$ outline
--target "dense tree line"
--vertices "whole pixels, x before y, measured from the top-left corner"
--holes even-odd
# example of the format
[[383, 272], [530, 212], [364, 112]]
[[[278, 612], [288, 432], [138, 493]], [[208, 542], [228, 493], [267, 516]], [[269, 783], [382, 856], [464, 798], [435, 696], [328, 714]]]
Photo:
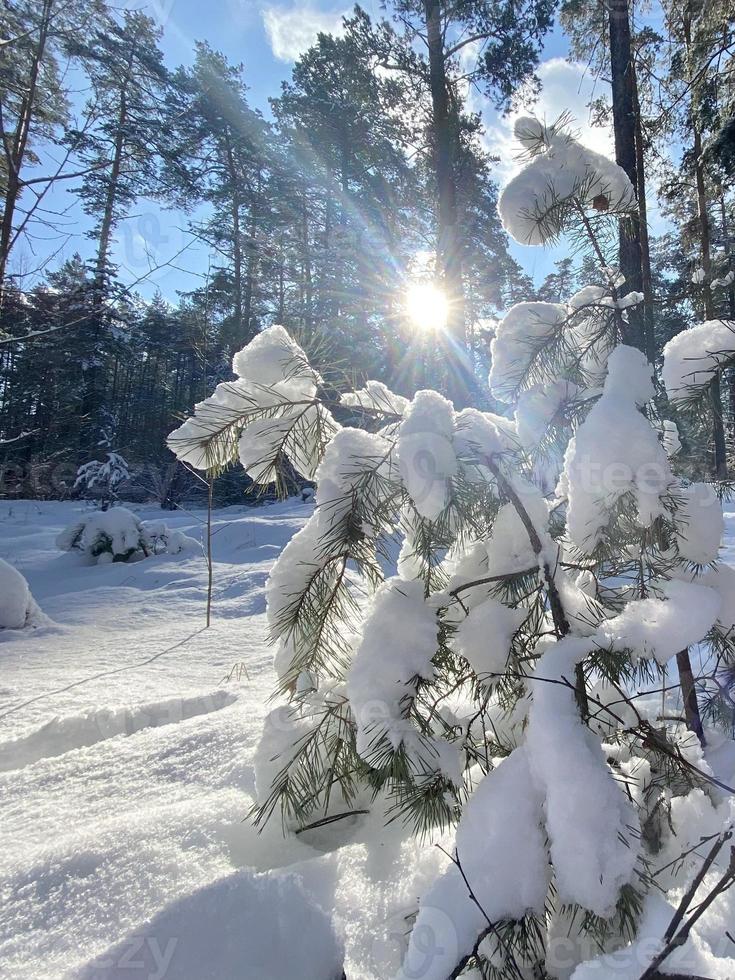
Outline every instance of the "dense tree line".
[[[468, 88], [480, 89], [501, 111], [538, 87], [534, 72], [556, 5], [549, 0], [507, 0], [503, 3], [395, 0], [377, 23], [357, 7], [338, 38], [323, 34], [299, 60], [265, 112], [250, 104], [246, 69], [199, 41], [189, 64], [171, 68], [162, 59], [160, 28], [142, 12], [115, 13], [102, 2], [30, 0], [2, 5], [0, 194], [0, 455], [26, 467], [78, 466], [114, 447], [134, 463], [170, 464], [163, 436], [215, 380], [227, 377], [232, 354], [269, 323], [282, 323], [297, 337], [332, 386], [345, 375], [376, 377], [407, 394], [429, 382], [448, 392], [458, 405], [486, 401], [487, 324], [515, 301], [534, 295], [533, 285], [512, 257], [497, 215], [493, 162], [482, 147], [482, 121], [468, 109]], [[646, 302], [630, 312], [640, 343], [654, 362], [668, 338], [697, 319], [733, 315], [732, 249], [733, 91], [730, 64], [733, 16], [727, 4], [664, 4], [654, 29], [633, 4], [566, 0], [560, 12], [574, 52], [612, 83], [611, 96], [594, 107], [614, 127], [617, 157], [637, 189], [641, 221], [620, 223], [620, 264], [629, 289], [642, 289]], [[125, 218], [150, 206], [177, 209], [209, 261], [177, 296], [143, 301], [115, 254]], [[725, 475], [735, 393], [727, 378], [713, 380], [708, 404], [683, 426], [695, 467]], [[450, 301], [447, 335], [421, 340], [405, 321], [405, 285], [417, 272], [417, 256], [424, 272], [441, 282]], [[47, 257], [46, 239], [61, 235], [65, 218], [49, 204], [50, 190], [72, 188], [90, 222], [88, 259]], [[601, 279], [593, 261], [565, 258], [537, 291], [540, 298], [566, 299], [575, 287]], [[649, 241], [646, 211], [658, 194], [671, 226], [661, 241]], [[40, 255], [38, 268], [29, 268], [28, 255]]]
[[[463, 229], [461, 260], [463, 291], [451, 351], [466, 379], [486, 356], [482, 322], [517, 298], [530, 284], [510, 254], [497, 215], [491, 163], [479, 144], [479, 120], [464, 112], [458, 79], [461, 44], [452, 44], [448, 18], [441, 38], [445, 87], [453, 99], [437, 113], [429, 55], [416, 54], [411, 43], [425, 18], [438, 16], [422, 4], [399, 3], [400, 24], [374, 23], [358, 7], [339, 38], [324, 35], [301, 57], [265, 115], [248, 101], [247, 71], [200, 41], [191, 64], [171, 70], [162, 61], [160, 29], [142, 12], [115, 14], [104, 5], [46, 1], [3, 6], [4, 52], [0, 78], [4, 141], [2, 257], [0, 264], [0, 437], [6, 458], [32, 465], [82, 464], [112, 445], [135, 463], [169, 460], [162, 441], [177, 417], [203, 394], [211, 380], [227, 376], [230, 356], [268, 323], [281, 322], [298, 335], [333, 385], [342, 373], [372, 375], [408, 392], [427, 380], [425, 357], [410, 357], [413, 341], [401, 309], [404, 287], [419, 254], [440, 278], [455, 275], [446, 265], [445, 184], [451, 181], [452, 221]], [[115, 263], [115, 241], [125, 217], [148, 201], [188, 213], [190, 234], [208, 249], [210, 264], [176, 300], [143, 301]], [[514, 84], [531, 75], [550, 16], [548, 2], [524, 4], [524, 21], [516, 25], [502, 5], [491, 15], [478, 4], [454, 5], [451, 19], [495, 39], [473, 71], [507, 105]], [[43, 204], [49, 189], [66, 181], [91, 220], [92, 253], [30, 271], [13, 258], [63, 221]], [[87, 102], [72, 98], [70, 78], [83, 79]], [[514, 45], [522, 56], [511, 70], [505, 56]], [[62, 162], [39, 178], [50, 159]], [[434, 371], [447, 361], [436, 355]]]

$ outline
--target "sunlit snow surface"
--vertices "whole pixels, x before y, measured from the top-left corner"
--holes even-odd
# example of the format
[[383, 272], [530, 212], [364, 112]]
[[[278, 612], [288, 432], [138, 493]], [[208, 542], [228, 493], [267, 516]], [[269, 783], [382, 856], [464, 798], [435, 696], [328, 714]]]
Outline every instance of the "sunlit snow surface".
[[[242, 903], [267, 901], [269, 889], [228, 878], [246, 867], [261, 872], [293, 865], [308, 894], [331, 915], [347, 949], [350, 978], [387, 976], [398, 969], [408, 914], [444, 859], [435, 847], [403, 841], [400, 829], [344, 828], [342, 839], [371, 840], [324, 855], [316, 838], [282, 840], [278, 818], [260, 836], [245, 819], [254, 795], [253, 757], [275, 680], [266, 634], [264, 586], [273, 559], [311, 512], [311, 505], [293, 501], [259, 508], [227, 508], [216, 512], [214, 526], [214, 609], [212, 629], [203, 631], [207, 569], [203, 555], [160, 556], [132, 565], [86, 566], [53, 546], [56, 534], [80, 515], [81, 505], [70, 503], [0, 502], [0, 555], [23, 571], [40, 606], [57, 626], [25, 631], [0, 631], [0, 978], [56, 980], [67, 976], [146, 978], [164, 970], [167, 980], [243, 977], [270, 980], [269, 973], [234, 971], [233, 962], [253, 962], [246, 949], [231, 949], [205, 973], [190, 957], [192, 932], [213, 950], [220, 948], [198, 912], [216, 902], [219, 920], [231, 914], [247, 947], [247, 922]], [[293, 917], [280, 924], [296, 958], [284, 974], [308, 979], [310, 958], [320, 980], [330, 980], [322, 959], [310, 955], [307, 935], [293, 936]], [[168, 650], [152, 663], [50, 695], [5, 715], [9, 709], [103, 671], [136, 664]], [[167, 524], [202, 540], [203, 513], [164, 515]], [[180, 941], [166, 962], [166, 947], [176, 927], [161, 914], [172, 908], [180, 918]], [[142, 519], [162, 519], [160, 508], [134, 508]], [[219, 879], [222, 888], [196, 896], [197, 891]], [[152, 950], [162, 920], [167, 939]], [[248, 671], [224, 681], [239, 661]], [[306, 910], [300, 925], [314, 921], [314, 910]], [[272, 930], [262, 936], [264, 944], [278, 941]]]
[[[55, 535], [84, 512], [79, 503], [0, 502], [0, 555], [24, 573], [36, 601], [55, 625], [0, 634], [0, 978], [41, 980], [164, 977], [168, 980], [279, 980], [257, 964], [264, 948], [291, 948], [273, 969], [284, 976], [327, 980], [343, 942], [349, 980], [382, 980], [397, 973], [417, 900], [447, 861], [436, 847], [407, 839], [397, 823], [385, 830], [377, 817], [338, 830], [342, 847], [327, 853], [317, 832], [283, 841], [277, 819], [259, 836], [246, 819], [254, 794], [253, 758], [275, 679], [266, 634], [264, 585], [273, 560], [309, 514], [312, 505], [294, 501], [265, 507], [218, 509], [214, 523], [214, 611], [212, 628], [203, 630], [207, 571], [203, 554], [163, 555], [132, 565], [88, 566], [54, 548]], [[164, 514], [167, 525], [202, 540], [203, 512]], [[733, 778], [735, 766], [728, 745], [712, 763], [721, 778]], [[735, 514], [729, 514], [726, 559], [735, 565], [732, 531]], [[159, 508], [134, 508], [143, 520], [162, 520]], [[74, 686], [77, 682], [120, 667], [133, 668]], [[336, 939], [319, 911], [332, 917]], [[721, 936], [723, 923], [709, 927]], [[232, 671], [241, 661], [248, 671]]]

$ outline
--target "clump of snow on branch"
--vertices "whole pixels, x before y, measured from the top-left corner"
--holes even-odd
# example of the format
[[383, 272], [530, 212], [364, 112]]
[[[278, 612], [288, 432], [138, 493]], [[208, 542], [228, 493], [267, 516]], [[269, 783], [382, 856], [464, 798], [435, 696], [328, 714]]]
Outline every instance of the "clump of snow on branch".
[[633, 186], [624, 171], [613, 161], [582, 145], [560, 124], [547, 126], [532, 118], [522, 117], [515, 122], [515, 133], [530, 159], [523, 168], [501, 191], [498, 206], [503, 226], [514, 239], [524, 244], [539, 245], [553, 240], [581, 220], [576, 207], [622, 216], [634, 209], [636, 200]]
[[653, 596], [629, 602], [623, 611], [600, 626], [598, 635], [602, 644], [618, 650], [631, 650], [635, 656], [655, 659], [662, 667], [680, 650], [701, 641], [716, 621], [721, 607], [721, 600], [716, 590], [701, 584], [674, 580], [657, 584], [661, 599]]
[[663, 350], [664, 359], [662, 377], [669, 398], [675, 402], [685, 400], [698, 393], [735, 354], [735, 321], [723, 320], [710, 320], [683, 331], [668, 341]]
[[397, 445], [398, 463], [400, 473], [409, 495], [418, 513], [427, 520], [435, 520], [448, 504], [451, 494], [451, 479], [457, 473], [457, 461], [452, 439], [454, 431], [454, 414], [452, 404], [435, 391], [418, 391], [408, 408], [405, 418], [400, 427]]
[[520, 393], [515, 406], [515, 416], [518, 438], [524, 447], [531, 450], [541, 443], [549, 427], [574, 397], [578, 389], [576, 385], [570, 381], [560, 380], [547, 385], [536, 385]]
[[662, 443], [668, 457], [672, 458], [680, 452], [682, 447], [679, 434], [678, 426], [673, 421], [667, 420], [662, 421]]
[[357, 751], [368, 762], [374, 761], [384, 750], [386, 741], [396, 750], [402, 746], [418, 774], [441, 773], [457, 785], [462, 781], [457, 754], [446, 741], [421, 736], [410, 720], [409, 713], [419, 680], [432, 681], [435, 672], [432, 660], [437, 648], [437, 607], [440, 599], [425, 599], [423, 582], [417, 579], [408, 581], [395, 577], [386, 581], [376, 593], [364, 623], [361, 642], [356, 650], [347, 683], [348, 696], [357, 725]]
[[709, 570], [698, 580], [703, 584], [716, 591], [720, 598], [721, 602], [716, 624], [725, 632], [735, 629], [735, 569], [727, 564], [721, 563]]
[[538, 302], [522, 302], [513, 306], [500, 323], [491, 344], [491, 357], [492, 361], [489, 382], [491, 391], [496, 398], [511, 402], [529, 374], [535, 354], [540, 347], [554, 337], [567, 320], [566, 306], [558, 303]]
[[613, 911], [622, 886], [632, 881], [638, 852], [636, 838], [639, 827], [637, 815], [610, 773], [599, 743], [581, 721], [574, 691], [575, 666], [590, 650], [589, 640], [570, 636], [550, 646], [539, 660], [534, 671], [533, 700], [529, 715], [527, 739], [531, 771], [546, 800], [546, 824], [559, 895], [563, 902], [574, 902], [602, 916], [609, 916]]
[[342, 394], [341, 403], [348, 406], [362, 409], [369, 412], [374, 412], [380, 415], [393, 415], [401, 418], [405, 413], [409, 403], [409, 399], [391, 392], [384, 383], [370, 379], [362, 389]]
[[712, 485], [703, 483], [694, 483], [681, 488], [677, 492], [678, 496], [676, 541], [678, 553], [681, 557], [694, 564], [705, 565], [717, 560], [721, 541], [725, 529], [721, 503]]
[[[460, 960], [471, 952], [488, 923], [520, 918], [527, 912], [542, 913], [549, 880], [549, 864], [541, 822], [543, 801], [531, 778], [526, 751], [521, 747], [485, 776], [466, 806], [456, 836], [456, 858], [460, 865], [452, 864], [421, 899], [418, 916], [411, 933], [408, 950], [398, 980], [419, 976], [424, 980], [446, 980]], [[427, 935], [431, 939], [430, 956], [425, 943]], [[471, 901], [469, 888], [478, 901]]]
[[514, 633], [519, 629], [526, 615], [523, 608], [512, 609], [495, 599], [490, 597], [472, 609], [458, 627], [453, 640], [453, 646], [468, 662], [479, 679], [486, 678], [492, 680], [495, 675], [501, 675], [505, 670]]
[[[299, 661], [308, 659], [310, 648], [298, 632], [287, 624], [294, 607], [303, 595], [310, 596], [321, 589], [331, 592], [343, 581], [352, 538], [357, 538], [363, 551], [380, 529], [363, 521], [358, 527], [352, 522], [353, 507], [368, 474], [375, 473], [377, 481], [390, 471], [390, 445], [382, 436], [361, 430], [344, 428], [338, 431], [328, 446], [317, 472], [316, 509], [304, 527], [290, 540], [273, 567], [267, 586], [267, 616], [272, 635], [279, 640], [275, 660], [276, 670], [282, 681], [294, 682], [300, 672]], [[348, 624], [342, 623], [342, 631], [348, 632]]]
[[[530, 541], [528, 530], [513, 503], [508, 503], [501, 506], [497, 514], [490, 538], [486, 541], [487, 555], [487, 573], [494, 576], [509, 575], [531, 569], [537, 565], [539, 560]], [[541, 543], [543, 549], [553, 550], [553, 544], [548, 533], [549, 515], [549, 505], [537, 487], [521, 478], [513, 481], [514, 489]]]
[[324, 447], [339, 428], [330, 413], [316, 398], [320, 377], [310, 365], [304, 352], [283, 327], [273, 326], [263, 331], [233, 358], [236, 381], [220, 383], [213, 394], [195, 407], [195, 414], [169, 435], [168, 444], [180, 460], [198, 469], [222, 468], [238, 457], [255, 482], [266, 483], [276, 480], [280, 454], [287, 456], [302, 476], [313, 477]]
[[629, 493], [635, 498], [640, 526], [649, 526], [654, 519], [667, 513], [665, 498], [674, 482], [667, 456], [650, 423], [638, 410], [654, 393], [650, 368], [643, 354], [636, 349], [621, 345], [614, 350], [608, 361], [608, 373], [601, 398], [593, 407], [569, 444], [565, 458], [565, 466], [558, 489], [559, 496], [568, 496], [568, 532], [573, 543], [582, 551], [592, 551], [601, 538], [613, 508], [619, 499]]

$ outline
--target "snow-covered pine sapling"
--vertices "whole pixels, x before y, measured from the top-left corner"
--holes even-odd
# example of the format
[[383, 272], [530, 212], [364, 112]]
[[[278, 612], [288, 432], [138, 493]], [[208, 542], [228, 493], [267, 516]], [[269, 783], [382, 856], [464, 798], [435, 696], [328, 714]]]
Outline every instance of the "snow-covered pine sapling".
[[129, 466], [126, 460], [118, 452], [109, 452], [105, 461], [92, 460], [78, 468], [73, 490], [77, 491], [83, 496], [98, 500], [104, 511], [117, 500], [117, 489], [130, 478]]
[[282, 327], [267, 328], [233, 359], [237, 380], [219, 387], [168, 440], [178, 457], [201, 469], [217, 470], [239, 459], [256, 481], [274, 480], [282, 454], [316, 483], [316, 508], [276, 561], [267, 588], [267, 612], [282, 703], [268, 715], [256, 760], [257, 822], [278, 810], [285, 827], [296, 830], [370, 808], [402, 817], [420, 832], [457, 825], [454, 859], [421, 899], [401, 976], [446, 980], [476, 966], [486, 978], [555, 975], [553, 938], [573, 935], [576, 963], [632, 941], [653, 884], [651, 864], [673, 826], [672, 797], [713, 781], [682, 726], [656, 727], [636, 697], [642, 682], [652, 681], [683, 646], [706, 640], [733, 663], [727, 624], [735, 619], [735, 575], [716, 563], [723, 518], [716, 497], [680, 482], [645, 410], [654, 390], [644, 354], [626, 343], [627, 307], [639, 297], [620, 295], [621, 280], [603, 259], [603, 225], [633, 206], [633, 192], [623, 172], [558, 129], [523, 119], [518, 127], [530, 161], [499, 199], [502, 216], [511, 234], [539, 243], [578, 226], [603, 265], [600, 281], [560, 304], [519, 303], [499, 325], [493, 343], [492, 392], [516, 411], [514, 419], [468, 408], [458, 412], [439, 392], [423, 391], [406, 400], [375, 381], [343, 396], [339, 406], [322, 398], [321, 382], [302, 350]]
[[117, 507], [111, 510], [95, 512], [82, 516], [79, 521], [63, 530], [56, 539], [56, 546], [62, 550], [81, 552], [91, 563], [102, 564], [133, 561], [163, 553], [174, 555], [201, 551], [201, 545], [197, 540], [175, 529], [171, 529], [163, 522], [143, 522], [133, 513], [124, 507]]
[[98, 564], [129, 561], [138, 557], [147, 557], [150, 550], [150, 540], [139, 518], [126, 508], [118, 507], [111, 510], [103, 510], [82, 516], [78, 522], [66, 528], [57, 536], [56, 545], [62, 551], [81, 551], [89, 561]]

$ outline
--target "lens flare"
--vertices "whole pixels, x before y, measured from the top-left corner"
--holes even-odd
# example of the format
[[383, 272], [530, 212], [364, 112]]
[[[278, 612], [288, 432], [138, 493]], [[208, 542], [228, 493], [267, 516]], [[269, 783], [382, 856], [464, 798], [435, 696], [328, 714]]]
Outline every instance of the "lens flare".
[[416, 283], [409, 288], [406, 297], [406, 310], [415, 327], [422, 331], [439, 331], [445, 328], [448, 317], [448, 303], [445, 295], [438, 287], [431, 283]]

